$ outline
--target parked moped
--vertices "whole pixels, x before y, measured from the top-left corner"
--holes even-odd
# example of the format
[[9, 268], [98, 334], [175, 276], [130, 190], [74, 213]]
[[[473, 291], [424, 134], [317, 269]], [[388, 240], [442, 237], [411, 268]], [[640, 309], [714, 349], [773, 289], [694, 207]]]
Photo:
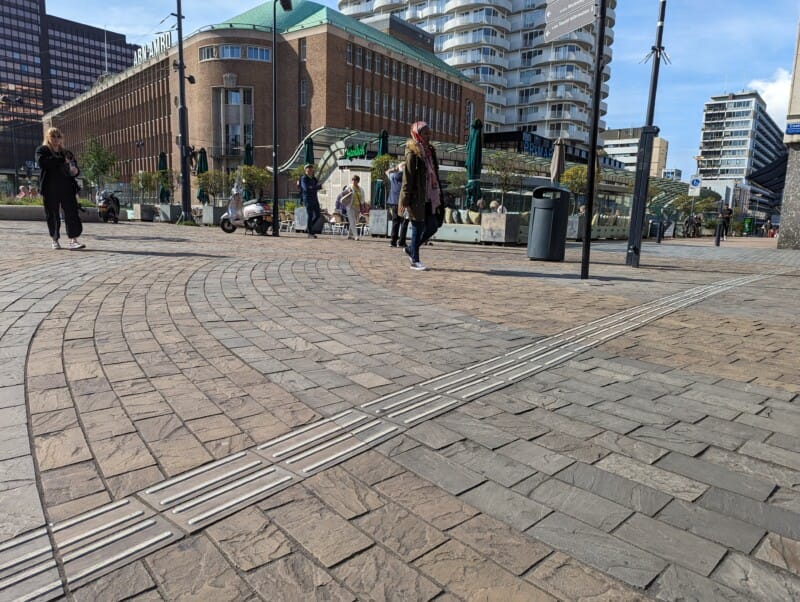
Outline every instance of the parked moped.
[[259, 200], [244, 204], [242, 197], [241, 173], [238, 173], [232, 191], [227, 212], [222, 215], [220, 223], [221, 229], [227, 233], [232, 233], [239, 227], [244, 227], [246, 231], [266, 235], [272, 224], [272, 216], [271, 211], [267, 204]]
[[104, 222], [111, 221], [118, 224], [120, 212], [120, 202], [116, 194], [118, 191], [110, 191], [105, 189], [97, 192], [96, 201], [99, 218]]

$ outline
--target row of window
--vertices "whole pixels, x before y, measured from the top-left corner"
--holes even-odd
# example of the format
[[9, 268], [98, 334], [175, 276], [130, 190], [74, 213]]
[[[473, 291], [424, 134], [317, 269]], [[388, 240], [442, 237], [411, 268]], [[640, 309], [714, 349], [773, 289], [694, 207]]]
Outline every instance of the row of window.
[[453, 115], [419, 103], [405, 102], [405, 99], [395, 97], [377, 90], [373, 91], [369, 88], [364, 88], [362, 97], [362, 88], [359, 84], [354, 87], [351, 82], [346, 82], [346, 109], [371, 114], [394, 121], [403, 121], [411, 123], [419, 119], [426, 120], [434, 131], [454, 135], [455, 119]]
[[203, 61], [217, 59], [243, 59], [267, 62], [271, 62], [271, 48], [258, 46], [249, 46], [245, 47], [244, 54], [242, 47], [238, 45], [214, 45], [210, 46], [204, 46], [199, 48], [199, 60]]
[[386, 77], [390, 77], [401, 84], [414, 85], [418, 88], [436, 95], [458, 101], [460, 100], [460, 87], [454, 83], [417, 68], [412, 67], [401, 62], [352, 44], [348, 43], [345, 51], [347, 64]]

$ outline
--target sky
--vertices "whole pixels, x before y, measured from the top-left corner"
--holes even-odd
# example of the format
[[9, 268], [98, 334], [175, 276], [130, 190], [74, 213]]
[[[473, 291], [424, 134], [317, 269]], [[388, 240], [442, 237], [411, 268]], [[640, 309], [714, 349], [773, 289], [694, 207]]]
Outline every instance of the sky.
[[[660, 135], [670, 143], [666, 167], [682, 169], [684, 182], [696, 171], [695, 156], [699, 154], [703, 106], [712, 96], [755, 89], [764, 97], [768, 111], [783, 131], [785, 125], [800, 11], [800, 0], [667, 0], [663, 43], [669, 62], [661, 64], [656, 99], [654, 124], [660, 128]], [[644, 60], [654, 43], [661, 0], [618, 0], [614, 27], [608, 112], [604, 118], [608, 128], [640, 127], [645, 124], [653, 62]], [[130, 43], [145, 44], [175, 23], [176, 2], [167, 0], [80, 0], [47, 0], [47, 13], [125, 34]], [[218, 23], [260, 4], [257, 0], [193, 0], [182, 2], [185, 36], [208, 24]], [[316, 0], [336, 9], [336, 0]]]

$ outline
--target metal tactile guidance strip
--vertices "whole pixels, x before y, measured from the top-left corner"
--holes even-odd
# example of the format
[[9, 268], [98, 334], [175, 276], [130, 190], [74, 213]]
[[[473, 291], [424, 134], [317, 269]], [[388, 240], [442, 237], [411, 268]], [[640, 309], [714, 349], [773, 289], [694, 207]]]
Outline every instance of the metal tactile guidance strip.
[[64, 595], [61, 581], [46, 528], [40, 528], [0, 544], [0, 600], [50, 600]]

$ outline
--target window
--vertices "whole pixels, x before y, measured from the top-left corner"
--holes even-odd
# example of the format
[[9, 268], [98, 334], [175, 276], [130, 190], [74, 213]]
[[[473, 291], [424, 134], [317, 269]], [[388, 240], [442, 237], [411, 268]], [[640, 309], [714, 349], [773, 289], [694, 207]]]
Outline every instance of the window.
[[307, 106], [307, 82], [304, 78], [300, 80], [299, 95], [299, 103], [301, 107]]
[[361, 111], [361, 86], [356, 84], [355, 89], [355, 110], [359, 112]]
[[397, 120], [397, 101], [396, 97], [393, 96], [391, 99], [391, 120]]
[[389, 97], [388, 93], [384, 93], [383, 96], [383, 112], [382, 114], [384, 118], [388, 118], [389, 116]]
[[375, 61], [375, 73], [380, 74], [381, 72], [382, 56], [376, 53], [374, 57]]
[[242, 92], [242, 105], [253, 105], [252, 98], [252, 88], [243, 88], [241, 92]]
[[348, 43], [346, 46], [346, 63], [348, 64], [352, 64], [353, 60], [353, 49], [352, 44]]
[[392, 78], [396, 81], [398, 78], [398, 62], [393, 60], [392, 65]]
[[370, 113], [371, 107], [371, 92], [370, 88], [364, 88], [364, 113]]
[[383, 73], [385, 77], [389, 77], [392, 61], [387, 56], [384, 61], [384, 68]]
[[405, 84], [406, 78], [407, 66], [404, 64], [401, 65], [400, 74], [400, 83]]
[[346, 109], [352, 109], [352, 85], [350, 81], [346, 82]]
[[298, 52], [300, 61], [306, 61], [307, 47], [307, 41], [304, 37], [298, 40]]
[[372, 69], [372, 52], [368, 50], [365, 53], [365, 61], [364, 68], [367, 70], [371, 71]]
[[355, 66], [361, 68], [362, 66], [362, 48], [360, 47], [356, 47], [355, 52]]
[[206, 46], [199, 48], [199, 60], [201, 61], [213, 59], [217, 57], [217, 50], [216, 46]]
[[247, 47], [247, 58], [251, 60], [255, 60], [269, 62], [271, 61], [271, 49], [262, 47], [254, 47], [250, 46], [252, 47]]
[[374, 100], [373, 109], [373, 114], [377, 116], [381, 115], [380, 114], [380, 92], [376, 89], [373, 96]]
[[242, 105], [241, 91], [238, 89], [225, 89], [225, 105]]
[[224, 59], [237, 59], [241, 58], [241, 46], [224, 45], [220, 45], [219, 48], [219, 58]]
[[401, 98], [400, 100], [399, 98], [399, 112], [398, 112], [400, 121], [401, 120], [403, 120], [405, 113], [405, 100]]
[[426, 71], [424, 74], [423, 86], [423, 90], [426, 91], [429, 89], [429, 75]]

